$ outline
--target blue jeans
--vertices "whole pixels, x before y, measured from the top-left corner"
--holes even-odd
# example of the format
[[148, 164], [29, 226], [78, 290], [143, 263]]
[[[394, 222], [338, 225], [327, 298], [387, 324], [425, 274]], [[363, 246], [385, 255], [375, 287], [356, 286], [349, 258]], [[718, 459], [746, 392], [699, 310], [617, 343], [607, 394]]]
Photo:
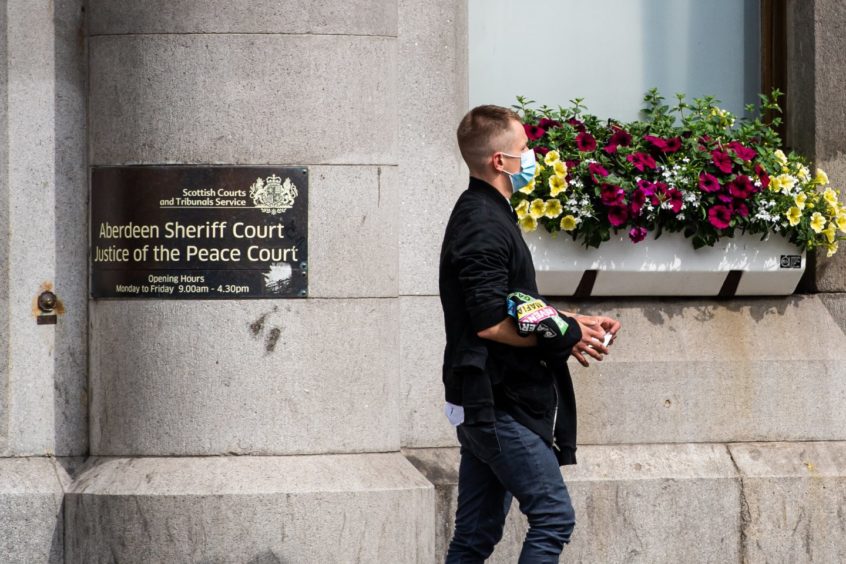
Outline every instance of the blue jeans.
[[457, 430], [461, 456], [458, 485], [458, 504], [454, 534], [446, 558], [446, 564], [482, 563], [487, 559], [502, 536], [504, 522], [514, 496], [519, 502], [521, 511], [527, 516], [530, 527], [524, 541], [519, 564], [557, 563], [564, 544], [569, 542], [575, 523], [575, 513], [556, 458], [551, 448], [535, 433], [516, 421], [504, 411], [496, 409], [496, 423], [479, 426], [458, 425]]

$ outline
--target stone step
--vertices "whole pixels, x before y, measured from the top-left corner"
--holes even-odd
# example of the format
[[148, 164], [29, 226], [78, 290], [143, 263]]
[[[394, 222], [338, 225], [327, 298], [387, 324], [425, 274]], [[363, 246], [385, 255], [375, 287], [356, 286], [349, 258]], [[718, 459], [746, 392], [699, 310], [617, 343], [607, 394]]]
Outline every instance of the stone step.
[[63, 467], [52, 457], [0, 457], [0, 562], [7, 564], [27, 564], [35, 562], [58, 564], [64, 562], [62, 504], [64, 492], [70, 481]]
[[[846, 442], [765, 442], [725, 444], [660, 444], [583, 446], [578, 449], [579, 464], [561, 468], [575, 508], [576, 526], [570, 543], [565, 546], [561, 561], [571, 563], [715, 563], [814, 562], [829, 564], [846, 560]], [[436, 487], [436, 562], [444, 556], [452, 534], [456, 506], [459, 453], [457, 448], [405, 449], [404, 454]], [[493, 564], [517, 562], [527, 523], [515, 500], [507, 519], [504, 535], [489, 561]]]
[[67, 562], [301, 562], [340, 563], [391, 562], [434, 562], [434, 516], [433, 487], [399, 452], [335, 455], [90, 458], [78, 474], [65, 497], [65, 553]]

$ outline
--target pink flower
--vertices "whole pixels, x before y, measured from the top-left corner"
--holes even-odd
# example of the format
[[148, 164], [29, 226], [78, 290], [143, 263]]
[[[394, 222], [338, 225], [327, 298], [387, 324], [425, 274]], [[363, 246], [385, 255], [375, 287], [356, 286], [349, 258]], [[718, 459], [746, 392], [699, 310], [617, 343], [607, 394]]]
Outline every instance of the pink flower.
[[747, 205], [741, 201], [734, 206], [734, 212], [735, 212], [742, 217], [746, 217], [749, 215], [749, 211]]
[[755, 171], [761, 183], [763, 189], [766, 189], [769, 185], [770, 181], [770, 177], [764, 168], [759, 164], [755, 164]]
[[537, 140], [541, 138], [547, 132], [542, 128], [537, 125], [532, 125], [524, 124], [524, 129], [529, 140]]
[[595, 150], [597, 145], [595, 138], [585, 131], [578, 134], [575, 140], [576, 145], [578, 150], [584, 152], [590, 152]]
[[704, 192], [711, 193], [719, 191], [721, 187], [716, 177], [706, 172], [702, 172], [700, 175], [699, 185], [700, 189]]
[[717, 169], [726, 174], [730, 174], [732, 171], [732, 162], [730, 156], [726, 153], [716, 149], [712, 151], [711, 150], [712, 160]]
[[629, 215], [628, 208], [624, 205], [620, 206], [614, 206], [609, 208], [608, 215], [608, 219], [612, 226], [617, 227], [623, 225], [628, 219]]
[[644, 135], [643, 139], [649, 143], [655, 148], [663, 152], [665, 151], [667, 145], [665, 140], [661, 138], [655, 136], [649, 135]]
[[675, 188], [669, 188], [665, 193], [669, 202], [670, 202], [672, 211], [676, 214], [680, 212], [683, 205], [683, 199], [681, 191]]
[[645, 153], [635, 153], [626, 156], [626, 159], [638, 170], [642, 172], [647, 168], [654, 169], [656, 168], [656, 163], [653, 157]]
[[641, 241], [646, 237], [647, 231], [645, 227], [633, 227], [629, 232], [629, 236], [633, 243], [637, 243]]
[[589, 168], [590, 176], [594, 183], [599, 183], [601, 178], [607, 177], [610, 173], [604, 167], [597, 163], [590, 163], [588, 167]]
[[603, 204], [607, 206], [620, 206], [624, 204], [624, 198], [625, 194], [622, 188], [613, 185], [603, 184], [600, 190], [600, 198]]
[[728, 143], [728, 147], [733, 150], [738, 157], [744, 161], [750, 161], [756, 157], [757, 153], [754, 149], [745, 147], [743, 144], [738, 141], [733, 141]]
[[719, 229], [724, 229], [729, 227], [731, 216], [731, 211], [728, 206], [719, 205], [715, 205], [708, 210], [708, 218], [710, 223], [715, 227]]
[[666, 147], [664, 150], [665, 153], [672, 153], [676, 152], [681, 149], [682, 145], [681, 137], [674, 137], [666, 139]]
[[550, 129], [558, 127], [561, 127], [562, 124], [558, 121], [547, 118], [543, 118], [539, 120], [538, 124], [539, 128]]
[[734, 197], [740, 199], [746, 199], [757, 191], [750, 178], [744, 175], [739, 175], [728, 184], [729, 193]]
[[633, 215], [639, 215], [642, 208], [646, 202], [647, 198], [647, 194], [642, 188], [638, 188], [633, 191], [631, 198], [630, 207]]
[[583, 122], [575, 118], [571, 118], [566, 121], [570, 125], [577, 131], [581, 132], [585, 132], [586, 128]]
[[632, 138], [630, 134], [618, 126], [614, 125], [612, 127], [614, 132], [609, 139], [607, 144], [604, 149], [607, 153], [611, 154], [616, 153], [618, 146], [628, 146], [632, 143]]
[[645, 198], [651, 201], [652, 205], [657, 206], [660, 202], [657, 193], [661, 188], [662, 184], [665, 189], [667, 184], [659, 183], [654, 183], [644, 179], [642, 179], [637, 182], [637, 187], [635, 192], [641, 192], [644, 194]]

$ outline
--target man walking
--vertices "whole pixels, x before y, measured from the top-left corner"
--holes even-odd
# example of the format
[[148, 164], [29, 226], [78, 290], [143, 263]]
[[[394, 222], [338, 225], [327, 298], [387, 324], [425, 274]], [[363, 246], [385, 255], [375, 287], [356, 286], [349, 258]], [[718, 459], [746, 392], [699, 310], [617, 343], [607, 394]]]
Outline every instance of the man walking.
[[[463, 118], [457, 130], [459, 148], [471, 174], [468, 189], [459, 197], [448, 222], [441, 251], [439, 283], [446, 333], [443, 373], [447, 415], [456, 428], [461, 450], [455, 532], [447, 553], [447, 564], [484, 562], [500, 539], [513, 495], [530, 523], [519, 560], [521, 564], [557, 563], [564, 544], [569, 542], [576, 518], [558, 464], [574, 463], [575, 437], [569, 447], [555, 443], [561, 391], [556, 388], [556, 371], [566, 370], [566, 357], [570, 352], [586, 367], [589, 356], [599, 361], [608, 350], [602, 341], [607, 332], [615, 336], [621, 324], [610, 318], [568, 315], [546, 306], [538, 294], [531, 255], [521, 235], [509, 200], [513, 192], [533, 180], [535, 157], [517, 113], [499, 106], [478, 106]], [[506, 305], [515, 295], [533, 300], [531, 308], [551, 311], [555, 322], [545, 326], [544, 333], [525, 333], [527, 324], [516, 324], [517, 308]]]

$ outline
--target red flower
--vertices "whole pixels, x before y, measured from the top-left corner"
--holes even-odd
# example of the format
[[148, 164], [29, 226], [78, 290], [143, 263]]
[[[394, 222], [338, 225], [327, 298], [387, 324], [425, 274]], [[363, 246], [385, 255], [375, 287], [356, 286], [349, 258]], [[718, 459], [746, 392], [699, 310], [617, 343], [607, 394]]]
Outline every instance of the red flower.
[[566, 121], [570, 125], [577, 131], [581, 132], [585, 132], [586, 128], [583, 122], [575, 118], [571, 118]]
[[666, 147], [664, 151], [666, 153], [672, 153], [676, 152], [682, 148], [682, 142], [680, 137], [674, 137], [666, 139]]
[[601, 178], [607, 177], [610, 173], [604, 167], [597, 163], [590, 163], [588, 167], [589, 168], [590, 176], [594, 183], [599, 183]]
[[711, 150], [712, 160], [717, 169], [726, 174], [730, 174], [732, 171], [732, 162], [730, 156], [726, 153], [716, 149], [712, 151]]
[[721, 187], [716, 177], [706, 172], [702, 172], [700, 175], [699, 185], [700, 189], [704, 192], [711, 193], [719, 191]]
[[716, 205], [709, 209], [708, 214], [709, 222], [715, 227], [719, 229], [724, 229], [728, 227], [731, 219], [731, 211], [728, 206]]
[[642, 208], [646, 202], [648, 195], [643, 189], [637, 187], [632, 194], [631, 199], [630, 205], [631, 211], [633, 215], [639, 215]]
[[524, 129], [529, 140], [537, 140], [541, 138], [547, 132], [542, 128], [537, 125], [532, 125], [524, 124]]
[[649, 143], [655, 148], [662, 152], [664, 152], [666, 148], [666, 141], [663, 139], [655, 136], [649, 135], [644, 135], [643, 139]]
[[654, 169], [656, 168], [656, 163], [653, 157], [645, 153], [635, 153], [627, 156], [626, 159], [638, 170], [642, 172], [647, 168]]
[[770, 178], [768, 174], [764, 168], [758, 163], [755, 167], [755, 171], [759, 178], [763, 189], [765, 189], [769, 186]]
[[623, 189], [613, 185], [603, 184], [600, 190], [600, 198], [603, 204], [607, 206], [619, 206], [624, 205], [624, 193]]
[[681, 191], [675, 188], [669, 188], [665, 193], [671, 205], [672, 210], [676, 215], [680, 212], [683, 205], [683, 197]]
[[628, 219], [629, 215], [628, 208], [624, 206], [614, 206], [609, 208], [608, 215], [608, 219], [612, 226], [618, 227], [624, 224]]
[[729, 194], [725, 192], [720, 192], [722, 193], [717, 194], [717, 199], [727, 204], [731, 204], [733, 200], [732, 196]]
[[637, 243], [641, 241], [646, 237], [647, 231], [645, 227], [633, 227], [629, 232], [629, 236], [633, 243]]
[[743, 144], [738, 141], [733, 141], [728, 143], [728, 147], [733, 150], [738, 157], [744, 161], [750, 161], [756, 157], [757, 153], [754, 149], [745, 147]]
[[644, 192], [645, 195], [650, 196], [654, 196], [656, 189], [656, 185], [648, 180], [642, 179], [637, 182], [637, 188]]
[[534, 152], [543, 156], [544, 156], [548, 153], [550, 149], [548, 147], [542, 146], [537, 146], [535, 147], [534, 148]]
[[628, 146], [632, 143], [632, 138], [630, 134], [618, 126], [614, 125], [612, 127], [614, 132], [608, 140], [608, 144], [605, 146], [604, 150], [610, 154], [616, 153], [618, 146]]
[[740, 199], [745, 199], [755, 193], [756, 189], [749, 177], [742, 175], [738, 175], [735, 179], [728, 184], [729, 193], [734, 197]]
[[557, 121], [547, 118], [541, 118], [538, 123], [538, 127], [546, 129], [550, 129], [558, 127], [561, 127], [561, 123]]
[[743, 217], [747, 217], [750, 213], [746, 204], [741, 202], [734, 205], [734, 211], [739, 215]]
[[584, 152], [590, 152], [596, 150], [596, 142], [595, 138], [585, 131], [583, 131], [577, 135], [575, 140], [578, 150]]

